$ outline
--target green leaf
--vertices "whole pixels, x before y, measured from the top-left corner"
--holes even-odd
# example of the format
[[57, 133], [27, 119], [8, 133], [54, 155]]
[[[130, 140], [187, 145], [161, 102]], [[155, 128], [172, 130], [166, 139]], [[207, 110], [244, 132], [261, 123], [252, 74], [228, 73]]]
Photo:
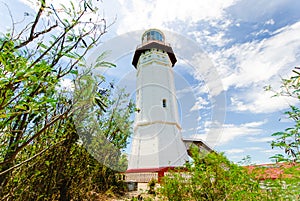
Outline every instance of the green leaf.
[[22, 105], [18, 105], [14, 107], [17, 109], [24, 110], [28, 109], [25, 107], [27, 106]]
[[43, 48], [46, 49], [48, 48], [45, 44], [41, 43], [38, 43], [38, 46]]
[[5, 118], [9, 117], [8, 116], [7, 114], [3, 113], [1, 114], [0, 115], [0, 119]]
[[0, 78], [0, 84], [7, 84], [9, 81], [9, 79], [4, 77], [2, 78]]
[[70, 73], [73, 74], [78, 75], [78, 70], [71, 70]]
[[285, 135], [285, 132], [275, 132], [277, 133], [273, 133], [272, 136], [280, 136]]
[[42, 174], [41, 173], [41, 171], [37, 170], [35, 172], [35, 176]]
[[95, 66], [95, 68], [100, 67], [105, 67], [109, 68], [116, 67], [116, 65], [112, 63], [103, 61], [101, 62], [97, 62]]

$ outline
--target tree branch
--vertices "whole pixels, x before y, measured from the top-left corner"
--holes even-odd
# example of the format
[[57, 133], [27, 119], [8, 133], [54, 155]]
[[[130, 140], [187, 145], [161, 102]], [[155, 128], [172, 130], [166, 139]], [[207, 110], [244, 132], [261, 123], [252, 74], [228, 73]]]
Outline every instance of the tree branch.
[[58, 25], [57, 23], [53, 25], [47, 29], [44, 30], [40, 32], [34, 33], [32, 33], [34, 34], [27, 39], [27, 40], [16, 46], [15, 45], [15, 49], [18, 49], [26, 45], [31, 42], [35, 39], [39, 37], [39, 36], [49, 32], [53, 29], [59, 26]]

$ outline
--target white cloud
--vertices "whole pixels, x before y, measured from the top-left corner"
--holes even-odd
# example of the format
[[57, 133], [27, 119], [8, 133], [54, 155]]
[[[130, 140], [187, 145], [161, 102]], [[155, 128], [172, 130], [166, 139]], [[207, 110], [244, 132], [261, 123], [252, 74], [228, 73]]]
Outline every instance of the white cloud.
[[264, 148], [260, 147], [248, 147], [244, 149], [249, 150], [254, 150], [254, 151], [258, 150], [262, 150]]
[[274, 19], [271, 19], [267, 21], [264, 23], [267, 25], [274, 25], [275, 23]]
[[272, 137], [265, 137], [259, 138], [249, 137], [248, 140], [250, 142], [270, 142], [274, 140], [276, 138]]
[[222, 75], [224, 76], [222, 80], [224, 88], [227, 89], [231, 87], [239, 88], [248, 87], [254, 84], [254, 83], [267, 82], [274, 76], [286, 71], [287, 67], [292, 66], [297, 62], [300, 51], [300, 38], [298, 37], [300, 34], [300, 22], [285, 27], [273, 33], [273, 36], [267, 39], [253, 41], [235, 45], [229, 48], [218, 51], [210, 54], [210, 56], [215, 63], [215, 65], [219, 67]]
[[215, 0], [213, 4], [209, 1], [187, 0], [188, 1], [175, 0], [171, 2], [166, 0], [146, 1], [148, 0], [130, 0], [132, 1], [118, 0], [122, 8], [121, 12], [122, 18], [120, 21], [120, 26], [118, 32], [121, 33], [139, 29], [146, 29], [154, 27], [159, 28], [164, 27], [168, 23], [178, 21], [182, 21], [190, 25], [197, 22], [201, 20], [205, 20], [207, 21], [212, 20], [221, 19], [225, 16], [224, 9], [225, 9], [234, 4], [235, 4], [236, 0]]
[[233, 154], [242, 153], [246, 151], [242, 149], [241, 149], [231, 149], [223, 151], [227, 154]]
[[232, 124], [223, 124], [223, 126], [218, 128], [212, 128], [212, 122], [205, 122], [205, 134], [196, 134], [191, 137], [193, 138], [197, 138], [201, 139], [205, 141], [212, 146], [226, 144], [231, 141], [239, 137], [253, 135], [258, 135], [263, 133], [263, 129], [259, 128], [261, 126], [266, 123], [266, 121], [262, 121], [260, 122], [250, 122], [238, 125]]
[[209, 102], [200, 96], [196, 98], [198, 99], [197, 100], [194, 105], [190, 110], [190, 111], [194, 111], [199, 110], [205, 108], [206, 108], [206, 107], [209, 103]]
[[223, 131], [221, 135], [220, 142], [220, 144], [224, 144], [232, 140], [233, 140], [238, 137], [243, 136], [258, 134], [262, 133], [262, 129], [257, 128], [249, 127], [242, 125], [239, 126], [231, 124], [225, 124], [223, 127]]
[[[230, 98], [231, 102], [230, 111], [249, 111], [253, 113], [269, 113], [287, 108], [291, 104], [295, 104], [296, 100], [283, 97], [273, 98], [274, 93], [270, 92], [265, 92], [263, 89], [264, 86], [269, 85], [277, 87], [280, 85], [280, 76], [288, 77], [293, 67], [299, 65], [300, 45], [300, 22], [298, 22], [280, 29], [273, 32], [271, 37], [261, 40], [256, 40], [240, 44], [236, 44], [231, 47], [222, 49], [218, 51], [209, 53], [209, 55], [217, 68], [221, 76], [223, 87], [226, 90], [233, 89], [241, 91], [235, 94]], [[273, 23], [271, 21], [267, 23]]]
[[67, 91], [73, 91], [75, 86], [74, 85], [74, 81], [68, 78], [65, 78], [61, 80], [59, 84], [60, 86], [56, 89]]
[[241, 112], [245, 112], [249, 111], [252, 113], [270, 113], [288, 108], [290, 106], [288, 105], [293, 105], [297, 103], [299, 101], [295, 99], [287, 97], [271, 97], [275, 94], [272, 92], [267, 92], [262, 89], [263, 86], [259, 87], [261, 88], [257, 88], [247, 89], [245, 93], [241, 93], [233, 95], [230, 99], [231, 103], [229, 110], [234, 111]]
[[219, 32], [219, 33], [209, 36], [206, 37], [207, 41], [208, 40], [207, 42], [213, 45], [217, 45], [217, 46], [221, 47], [225, 45], [229, 42], [230, 42], [230, 39], [226, 38], [225, 36], [225, 32]]
[[270, 150], [266, 150], [260, 151], [264, 153], [269, 153], [274, 154], [278, 153], [281, 151], [274, 149], [268, 149]]
[[258, 36], [264, 34], [271, 34], [271, 32], [267, 29], [263, 29], [259, 31], [252, 34], [253, 35]]
[[251, 127], [251, 128], [255, 127], [259, 127], [265, 124], [266, 122], [267, 124], [267, 120], [262, 121], [250, 122], [243, 124], [242, 125], [242, 126], [247, 127]]
[[[200, 45], [201, 47], [205, 47], [206, 50], [211, 48], [211, 46], [223, 47], [224, 46], [229, 42], [232, 40], [224, 36], [226, 35], [225, 30], [227, 30], [227, 28], [231, 23], [231, 21], [229, 19], [221, 24], [215, 25], [218, 29], [219, 29], [217, 33], [212, 33], [206, 30], [194, 31], [189, 32], [188, 34], [196, 38], [196, 40]], [[210, 26], [214, 26], [214, 24], [210, 22]]]
[[180, 89], [176, 90], [176, 95], [178, 99], [179, 99], [185, 96], [186, 94], [193, 93], [193, 90], [191, 86], [187, 86], [187, 87]]

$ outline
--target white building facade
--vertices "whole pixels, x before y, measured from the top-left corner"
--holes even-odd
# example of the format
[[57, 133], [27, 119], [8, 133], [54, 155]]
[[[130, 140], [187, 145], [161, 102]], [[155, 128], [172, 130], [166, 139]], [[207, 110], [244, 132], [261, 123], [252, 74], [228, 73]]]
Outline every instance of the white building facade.
[[145, 32], [142, 37], [142, 44], [136, 49], [132, 63], [137, 70], [136, 101], [137, 112], [135, 117], [134, 132], [132, 143], [131, 153], [129, 157], [128, 172], [150, 172], [157, 171], [161, 168], [183, 166], [188, 159], [186, 147], [182, 139], [179, 118], [174, 79], [173, 67], [177, 60], [170, 45], [166, 43], [164, 35], [160, 30], [152, 29]]

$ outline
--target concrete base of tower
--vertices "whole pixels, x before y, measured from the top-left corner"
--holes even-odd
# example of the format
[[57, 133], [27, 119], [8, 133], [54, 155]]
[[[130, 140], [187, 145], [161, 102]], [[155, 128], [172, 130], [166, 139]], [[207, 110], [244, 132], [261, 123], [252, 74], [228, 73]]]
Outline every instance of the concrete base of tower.
[[[128, 170], [124, 173], [125, 177], [125, 181], [133, 181], [139, 183], [147, 183], [153, 179], [154, 179], [159, 182], [161, 181], [161, 180], [168, 171], [173, 170], [179, 167], [162, 167], [160, 168], [154, 168], [136, 169], [130, 169]], [[184, 169], [183, 167], [182, 170]]]
[[[186, 157], [185, 152], [183, 152], [182, 157], [178, 157], [181, 165], [178, 164], [178, 160], [174, 163], [177, 165], [170, 166], [172, 165], [167, 165], [162, 167], [158, 167], [158, 168], [151, 166], [153, 167], [130, 168], [124, 173], [122, 173], [123, 177], [123, 180], [130, 182], [143, 183], [147, 183], [153, 179], [154, 179], [159, 182], [160, 182], [162, 178], [166, 175], [171, 174], [170, 170], [176, 171], [180, 171], [182, 174], [182, 176], [188, 176], [187, 170], [184, 166], [184, 162], [186, 162]], [[214, 152], [215, 151], [206, 144], [206, 143], [201, 140], [197, 139], [184, 139], [182, 142], [185, 144], [187, 152], [190, 153], [189, 149], [191, 145], [192, 144], [193, 144], [199, 148], [199, 152], [205, 154], [210, 152]], [[146, 160], [148, 161], [152, 158], [149, 156], [144, 157], [140, 156], [135, 159], [142, 160]]]

